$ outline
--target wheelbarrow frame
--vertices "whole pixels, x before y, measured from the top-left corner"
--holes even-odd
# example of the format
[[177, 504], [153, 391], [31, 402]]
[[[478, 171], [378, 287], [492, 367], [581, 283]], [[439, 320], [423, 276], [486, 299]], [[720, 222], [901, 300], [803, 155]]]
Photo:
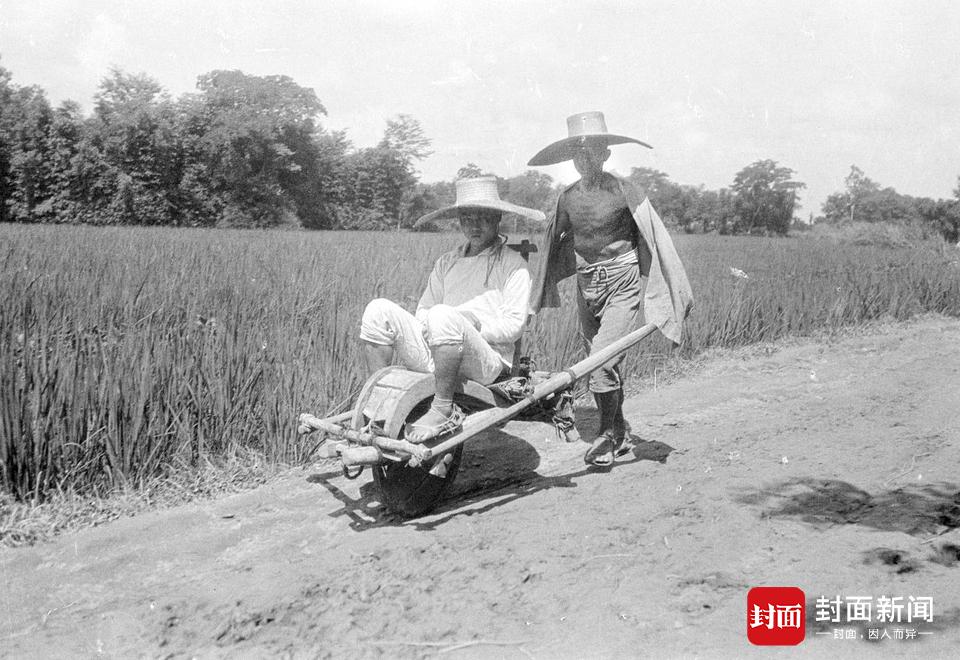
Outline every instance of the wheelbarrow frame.
[[434, 395], [432, 374], [413, 374], [407, 386], [400, 382], [398, 399], [394, 402], [384, 426], [379, 427], [369, 424], [363, 412], [372, 391], [394, 367], [388, 367], [373, 374], [367, 381], [358, 398], [356, 407], [350, 411], [322, 419], [305, 412], [299, 416], [298, 431], [301, 435], [317, 431], [324, 432], [328, 445], [327, 456], [339, 459], [345, 474], [355, 479], [365, 466], [381, 466], [392, 462], [405, 464], [411, 468], [424, 469], [445, 478], [448, 468], [452, 467], [451, 482], [459, 463], [459, 454], [465, 442], [487, 430], [505, 423], [539, 402], [571, 386], [576, 382], [633, 347], [657, 329], [655, 324], [647, 324], [568, 368], [554, 373], [534, 387], [531, 392], [518, 401], [506, 405], [497, 399], [489, 389], [473, 381], [466, 381], [458, 395], [469, 398], [485, 408], [468, 415], [459, 431], [426, 443], [413, 443], [401, 438], [403, 421], [416, 405]]

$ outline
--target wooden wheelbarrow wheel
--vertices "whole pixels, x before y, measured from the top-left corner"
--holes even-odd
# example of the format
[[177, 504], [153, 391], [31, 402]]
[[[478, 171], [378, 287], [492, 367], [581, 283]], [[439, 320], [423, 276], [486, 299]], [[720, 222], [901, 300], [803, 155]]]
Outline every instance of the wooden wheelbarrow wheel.
[[[416, 419], [428, 409], [434, 395], [434, 380], [432, 375], [412, 372], [393, 365], [375, 373], [368, 381], [359, 395], [352, 425], [355, 430], [362, 429], [372, 418], [382, 424], [384, 433], [389, 437], [402, 438], [405, 424]], [[429, 512], [441, 501], [456, 477], [461, 461], [463, 446], [459, 445], [450, 451], [421, 466], [411, 467], [405, 462], [391, 462], [371, 467], [375, 483], [380, 491], [382, 503], [391, 510], [405, 517], [416, 517]], [[479, 385], [467, 383], [467, 393], [455, 395], [455, 400], [467, 410], [494, 404], [489, 394]], [[441, 477], [429, 471], [441, 460], [446, 464]]]
[[[450, 452], [438, 457], [426, 466], [412, 467], [402, 462], [393, 462], [372, 467], [374, 480], [380, 491], [383, 504], [393, 511], [407, 517], [416, 517], [426, 514], [436, 506], [443, 498], [456, 477], [460, 467], [463, 450], [463, 445], [459, 445]], [[405, 421], [413, 421], [428, 410], [432, 397], [414, 408], [407, 416]], [[437, 476], [430, 473], [430, 469], [435, 465], [438, 460], [446, 462], [444, 476]], [[402, 430], [398, 436], [403, 437]]]

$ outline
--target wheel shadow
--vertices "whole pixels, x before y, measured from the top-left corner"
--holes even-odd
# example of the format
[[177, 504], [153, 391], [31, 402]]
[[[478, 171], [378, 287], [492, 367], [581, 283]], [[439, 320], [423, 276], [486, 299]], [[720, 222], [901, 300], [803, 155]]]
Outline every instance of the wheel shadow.
[[[536, 464], [524, 470], [512, 471], [508, 469], [497, 477], [482, 476], [471, 485], [469, 478], [465, 479], [461, 488], [454, 488], [432, 514], [421, 519], [407, 521], [407, 525], [421, 531], [429, 531], [457, 517], [480, 515], [528, 496], [553, 488], [576, 488], [576, 479], [592, 474], [610, 472], [643, 461], [665, 463], [669, 454], [675, 449], [664, 443], [645, 440], [631, 432], [630, 437], [631, 448], [626, 454], [618, 458], [613, 465], [605, 467], [585, 465], [580, 469], [560, 475], [543, 475], [536, 471]], [[487, 439], [495, 453], [499, 441], [507, 439], [510, 450], [505, 445], [499, 455], [512, 459], [510, 453], [519, 441], [535, 454], [539, 463], [539, 454], [535, 448], [514, 436], [499, 431]], [[580, 442], [584, 452], [590, 447], [588, 442]], [[485, 463], [481, 475], [487, 472], [488, 467]], [[473, 449], [468, 446], [463, 459], [467, 459], [467, 449]], [[483, 451], [481, 458], [490, 454]], [[578, 427], [582, 424], [578, 414]]]
[[[540, 451], [524, 439], [501, 429], [492, 429], [471, 440], [465, 445], [459, 473], [444, 498], [432, 512], [419, 518], [406, 518], [390, 511], [380, 501], [380, 494], [372, 479], [359, 485], [358, 496], [353, 496], [335, 482], [342, 483], [343, 473], [331, 463], [330, 470], [310, 475], [306, 481], [321, 485], [341, 503], [342, 507], [330, 512], [329, 517], [349, 517], [349, 527], [356, 531], [385, 526], [402, 526], [428, 532], [457, 517], [479, 515], [545, 490], [556, 488], [576, 488], [578, 478], [599, 472], [608, 472], [643, 461], [665, 462], [674, 448], [662, 442], [648, 441], [631, 432], [632, 449], [609, 467], [586, 466], [560, 475], [544, 475], [537, 471], [542, 464]], [[590, 443], [580, 442], [585, 453]]]

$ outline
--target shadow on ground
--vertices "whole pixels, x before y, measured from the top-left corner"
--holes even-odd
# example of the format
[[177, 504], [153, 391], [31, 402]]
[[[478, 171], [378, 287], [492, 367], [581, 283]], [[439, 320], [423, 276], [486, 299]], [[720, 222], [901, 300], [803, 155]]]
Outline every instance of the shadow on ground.
[[936, 484], [898, 488], [873, 495], [844, 481], [806, 478], [791, 480], [739, 496], [739, 502], [762, 507], [761, 518], [778, 517], [796, 518], [817, 527], [837, 525], [859, 525], [889, 532], [899, 532], [924, 539], [918, 549], [907, 550], [887, 547], [867, 549], [862, 556], [863, 564], [883, 566], [899, 576], [923, 569], [924, 561], [950, 568], [960, 565], [960, 544], [939, 538], [960, 529], [960, 489], [954, 484]]
[[[646, 440], [634, 432], [628, 421], [627, 430], [632, 446], [631, 453], [635, 459], [651, 461], [665, 464], [669, 455], [674, 451], [673, 447], [662, 442]], [[576, 407], [576, 414], [577, 425], [583, 440], [589, 443], [596, 436], [599, 426], [599, 416], [596, 407]]]
[[856, 524], [884, 531], [895, 531], [922, 537], [936, 535], [960, 527], [960, 487], [949, 483], [905, 487], [872, 494], [843, 481], [811, 478], [789, 480], [751, 493], [742, 494], [737, 498], [742, 503], [763, 507], [761, 517], [792, 517], [817, 526]]
[[[495, 428], [471, 440], [465, 446], [459, 473], [446, 496], [433, 512], [416, 519], [407, 519], [386, 509], [379, 500], [380, 494], [374, 482], [364, 473], [365, 482], [359, 488], [359, 497], [353, 497], [334, 483], [343, 477], [339, 470], [310, 475], [306, 481], [322, 485], [344, 506], [329, 513], [331, 517], [347, 516], [350, 520], [349, 526], [356, 531], [385, 526], [406, 526], [421, 531], [429, 531], [456, 517], [479, 515], [509, 503], [547, 489], [576, 487], [576, 479], [594, 472], [619, 469], [643, 460], [665, 463], [673, 448], [662, 442], [648, 442], [631, 433], [633, 448], [610, 468], [598, 468], [585, 465], [580, 469], [559, 475], [543, 475], [537, 471], [541, 464], [541, 455], [535, 447], [523, 439]], [[584, 453], [589, 445], [581, 442]]]

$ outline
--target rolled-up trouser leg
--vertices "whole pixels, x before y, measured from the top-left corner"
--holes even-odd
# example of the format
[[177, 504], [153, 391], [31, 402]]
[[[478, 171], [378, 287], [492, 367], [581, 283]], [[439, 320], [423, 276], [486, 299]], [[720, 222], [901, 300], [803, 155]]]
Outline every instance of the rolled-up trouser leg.
[[396, 362], [413, 371], [432, 373], [434, 369], [433, 359], [428, 345], [424, 337], [424, 327], [417, 318], [390, 300], [384, 299], [374, 299], [366, 306], [361, 322], [360, 339], [375, 344], [394, 347]]
[[[581, 329], [586, 350], [591, 355], [613, 343], [638, 327], [642, 316], [641, 307], [646, 279], [640, 275], [639, 267], [634, 266], [613, 274], [605, 272], [588, 275], [578, 274], [578, 307]], [[596, 394], [620, 389], [622, 385], [619, 368], [624, 356], [622, 354], [607, 362], [590, 376], [589, 389]]]
[[482, 337], [469, 321], [453, 307], [443, 304], [429, 308], [426, 318], [426, 335], [429, 346], [458, 345], [463, 353], [459, 371], [465, 377], [487, 385], [497, 379], [505, 365], [503, 359]]

